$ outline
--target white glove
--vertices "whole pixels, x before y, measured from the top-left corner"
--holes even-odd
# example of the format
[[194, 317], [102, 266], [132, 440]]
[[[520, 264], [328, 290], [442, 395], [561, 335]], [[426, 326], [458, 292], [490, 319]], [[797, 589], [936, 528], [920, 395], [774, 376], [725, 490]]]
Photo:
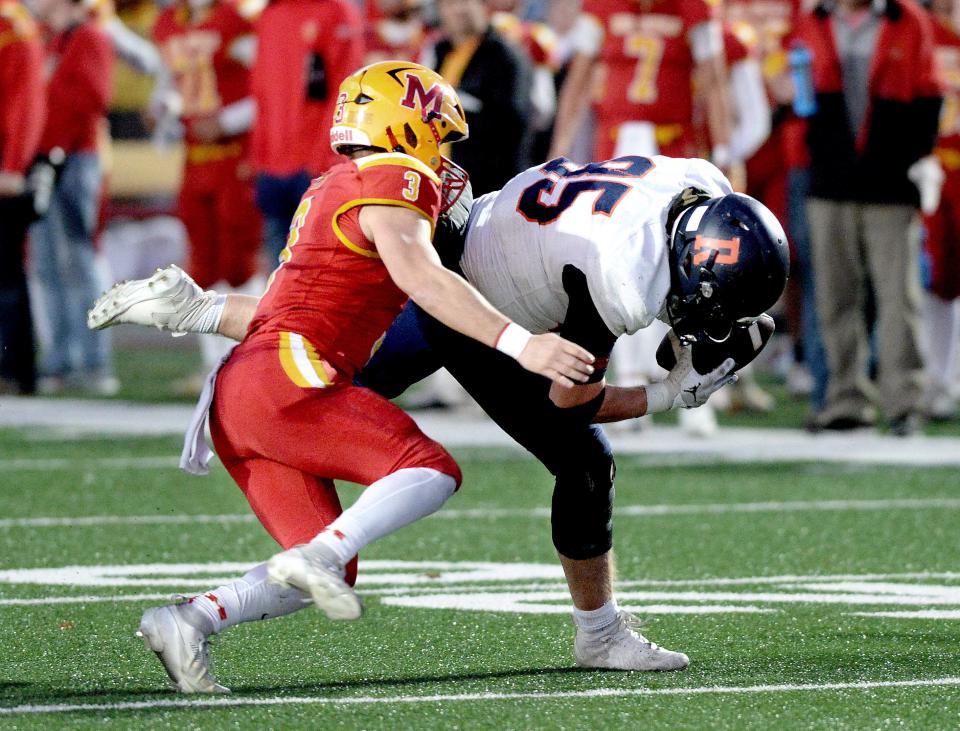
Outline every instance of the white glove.
[[646, 385], [647, 405], [647, 414], [662, 412], [675, 408], [696, 408], [706, 403], [711, 395], [724, 386], [736, 381], [739, 377], [732, 372], [736, 362], [729, 357], [715, 369], [704, 375], [699, 374], [692, 366], [692, 347], [684, 344], [681, 348], [676, 364], [663, 381]]

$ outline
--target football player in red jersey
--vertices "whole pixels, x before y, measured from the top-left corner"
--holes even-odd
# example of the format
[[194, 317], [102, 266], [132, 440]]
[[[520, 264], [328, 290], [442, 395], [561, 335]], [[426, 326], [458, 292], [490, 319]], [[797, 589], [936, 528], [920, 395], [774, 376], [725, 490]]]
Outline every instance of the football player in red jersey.
[[691, 87], [694, 76], [703, 92], [713, 146], [713, 162], [723, 169], [730, 164], [729, 144], [731, 112], [727, 91], [722, 32], [716, 0], [587, 0], [583, 9], [592, 20], [578, 43], [578, 50], [561, 93], [551, 156], [566, 155], [593, 86], [593, 104], [597, 125], [594, 159], [607, 159], [623, 154], [662, 154], [687, 158], [696, 154], [696, 136], [693, 130], [693, 100]]
[[934, 26], [936, 53], [944, 87], [944, 104], [941, 112], [939, 136], [934, 153], [939, 160], [945, 176], [939, 205], [935, 211], [924, 216], [926, 231], [926, 248], [931, 264], [931, 276], [926, 309], [930, 348], [927, 366], [929, 382], [924, 405], [927, 416], [940, 421], [956, 416], [956, 367], [960, 344], [960, 231], [960, 37], [953, 23], [953, 0], [933, 0], [931, 7], [935, 18]]
[[[147, 610], [139, 629], [182, 692], [224, 692], [208, 671], [207, 636], [240, 622], [283, 615], [301, 608], [310, 598], [334, 620], [360, 617], [361, 604], [353, 589], [356, 553], [367, 544], [437, 510], [456, 489], [462, 477], [454, 460], [394, 404], [350, 382], [409, 297], [450, 327], [517, 359], [526, 368], [568, 386], [588, 380], [594, 358], [584, 349], [554, 334], [532, 335], [493, 309], [463, 278], [444, 268], [430, 238], [445, 200], [454, 200], [453, 171], [439, 153], [439, 145], [465, 137], [468, 130], [456, 92], [437, 74], [417, 64], [394, 61], [361, 68], [341, 84], [331, 133], [331, 147], [350, 158], [311, 183], [294, 217], [280, 267], [274, 273], [243, 341], [211, 378], [192, 424], [186, 466], [205, 471], [203, 425], [209, 412], [210, 429], [219, 458], [245, 494], [260, 521], [285, 550], [236, 581], [193, 598], [190, 603]], [[368, 486], [355, 504], [343, 514], [332, 480], [340, 478]], [[225, 305], [206, 301], [203, 316], [215, 331]]]
[[[177, 211], [186, 228], [190, 246], [187, 270], [197, 280], [244, 292], [244, 285], [264, 285], [255, 281], [261, 238], [261, 218], [254, 202], [252, 173], [249, 161], [249, 133], [255, 109], [249, 90], [255, 42], [253, 23], [241, 15], [236, 4], [227, 0], [179, 0], [161, 13], [153, 27], [153, 38], [160, 49], [176, 92], [164, 94], [176, 109], [185, 129], [186, 153]], [[214, 338], [207, 343], [201, 342], [206, 368], [211, 369], [223, 354]]]

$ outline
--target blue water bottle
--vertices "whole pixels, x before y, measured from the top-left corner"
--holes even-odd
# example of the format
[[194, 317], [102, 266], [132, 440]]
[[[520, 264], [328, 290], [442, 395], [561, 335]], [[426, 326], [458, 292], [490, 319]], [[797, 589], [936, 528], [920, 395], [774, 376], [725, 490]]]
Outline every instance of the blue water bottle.
[[807, 47], [798, 44], [792, 47], [788, 53], [788, 57], [794, 89], [793, 110], [798, 117], [805, 118], [814, 115], [817, 110], [817, 105], [813, 81], [812, 66], [812, 53]]

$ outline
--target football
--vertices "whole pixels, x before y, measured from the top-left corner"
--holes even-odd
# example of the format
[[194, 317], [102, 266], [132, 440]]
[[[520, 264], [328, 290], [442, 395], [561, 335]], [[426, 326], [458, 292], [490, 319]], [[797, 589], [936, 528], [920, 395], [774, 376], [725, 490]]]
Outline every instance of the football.
[[[722, 342], [707, 341], [695, 343], [692, 347], [692, 360], [695, 370], [701, 374], [705, 374], [717, 367], [727, 358], [734, 358], [736, 371], [749, 364], [763, 349], [775, 331], [775, 324], [772, 317], [764, 313], [754, 322], [735, 325], [729, 338]], [[657, 350], [656, 357], [658, 364], [669, 372], [676, 363], [680, 345], [678, 338], [671, 329], [664, 337]]]

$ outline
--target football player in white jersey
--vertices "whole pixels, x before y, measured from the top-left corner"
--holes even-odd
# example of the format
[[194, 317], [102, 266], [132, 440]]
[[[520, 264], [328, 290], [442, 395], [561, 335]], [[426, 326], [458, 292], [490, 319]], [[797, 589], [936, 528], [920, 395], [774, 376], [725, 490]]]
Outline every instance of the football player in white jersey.
[[[775, 303], [785, 286], [788, 270], [787, 238], [773, 215], [754, 199], [735, 193], [718, 169], [703, 160], [629, 156], [581, 167], [561, 158], [516, 175], [502, 190], [478, 198], [468, 216], [469, 196], [465, 195], [438, 228], [434, 243], [446, 265], [459, 270], [493, 305], [513, 320], [501, 335], [501, 350], [522, 349], [531, 333], [556, 331], [598, 357], [590, 383], [564, 388], [520, 368], [509, 355], [478, 345], [442, 325], [409, 302], [357, 380], [388, 398], [444, 366], [502, 428], [543, 463], [557, 479], [552, 504], [552, 534], [573, 598], [576, 627], [575, 658], [580, 666], [628, 670], [674, 670], [687, 666], [687, 655], [662, 649], [639, 634], [613, 598], [611, 558], [614, 462], [611, 448], [598, 424], [704, 404], [711, 394], [734, 379], [732, 358], [703, 375], [691, 366], [697, 343], [721, 343]], [[119, 284], [98, 300], [88, 319], [92, 328], [127, 323], [152, 325], [175, 332], [214, 332], [241, 340], [257, 303], [256, 298], [203, 292], [177, 267], [167, 267], [149, 279]], [[668, 321], [685, 346], [665, 380], [634, 389], [605, 385], [604, 366], [618, 336], [642, 329], [659, 317]]]

